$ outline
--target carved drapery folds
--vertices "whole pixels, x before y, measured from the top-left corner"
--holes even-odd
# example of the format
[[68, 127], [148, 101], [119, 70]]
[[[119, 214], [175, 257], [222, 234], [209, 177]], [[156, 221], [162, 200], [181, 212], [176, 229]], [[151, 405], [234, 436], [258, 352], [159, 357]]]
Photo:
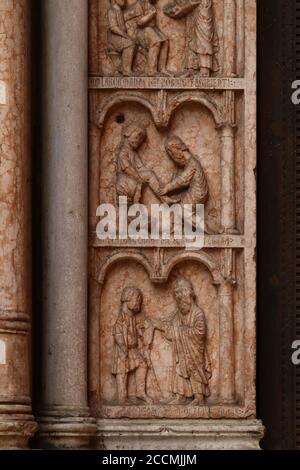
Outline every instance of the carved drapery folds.
[[[255, 299], [249, 300], [245, 287], [245, 264], [254, 267], [255, 234], [248, 226], [255, 226], [255, 217], [245, 211], [245, 180], [255, 166], [255, 147], [246, 147], [245, 128], [255, 141], [255, 85], [248, 80], [255, 69], [255, 32], [253, 28], [246, 34], [245, 21], [254, 26], [253, 0], [247, 0], [243, 9], [233, 0], [174, 0], [167, 2], [90, 0], [91, 39], [89, 91], [90, 107], [90, 235], [89, 387], [92, 410], [97, 419], [148, 418], [254, 418], [256, 413], [253, 389], [255, 357], [249, 357], [249, 367], [243, 367], [247, 350], [255, 350]], [[119, 210], [119, 197], [126, 197], [128, 204], [180, 204], [204, 204], [204, 248], [190, 250], [183, 241], [157, 239], [137, 240], [98, 240], [96, 230], [99, 220], [95, 215], [99, 203], [111, 203]], [[243, 63], [245, 41], [250, 49], [250, 58]], [[255, 192], [255, 183], [251, 173], [249, 185]]]

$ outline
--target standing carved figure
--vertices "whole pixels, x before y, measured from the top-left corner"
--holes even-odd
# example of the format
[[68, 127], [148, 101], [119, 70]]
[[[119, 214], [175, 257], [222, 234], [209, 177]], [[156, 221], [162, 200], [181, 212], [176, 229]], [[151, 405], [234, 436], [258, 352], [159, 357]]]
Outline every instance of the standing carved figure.
[[217, 54], [219, 49], [219, 40], [215, 23], [215, 19], [212, 0], [174, 0], [165, 7], [164, 11], [167, 16], [177, 19], [187, 16], [186, 37], [187, 35], [187, 62], [186, 67], [191, 75], [199, 70], [200, 76], [207, 77], [219, 70], [219, 66], [217, 58]]
[[177, 305], [177, 309], [169, 322], [161, 322], [157, 327], [164, 331], [165, 337], [172, 342], [172, 349], [173, 365], [171, 370], [170, 383], [170, 391], [176, 396], [169, 404], [187, 404], [187, 399], [194, 399], [189, 404], [194, 405], [202, 405], [207, 397], [210, 395], [209, 382], [211, 375], [211, 366], [206, 346], [206, 325], [204, 313], [197, 304], [194, 290], [190, 281], [184, 278], [178, 278], [173, 285], [173, 291], [175, 299]]
[[148, 185], [155, 195], [164, 203], [173, 203], [174, 201], [167, 196], [162, 196], [161, 191], [162, 185], [154, 172], [146, 167], [139, 156], [138, 150], [146, 139], [147, 133], [145, 127], [139, 123], [131, 123], [123, 127], [122, 134], [122, 139], [117, 154], [117, 181], [116, 188], [118, 197], [126, 196], [129, 205], [140, 202], [142, 189], [143, 185]]
[[115, 56], [117, 60], [116, 69], [125, 76], [130, 76], [132, 73], [133, 62], [136, 46], [134, 41], [127, 32], [124, 17], [124, 9], [126, 5], [126, 0], [112, 0], [108, 12], [108, 52], [110, 56]]
[[141, 331], [138, 326], [136, 316], [140, 313], [143, 299], [141, 291], [137, 288], [133, 287], [128, 287], [123, 290], [121, 297], [121, 304], [118, 317], [113, 329], [114, 345], [114, 353], [112, 370], [112, 374], [116, 376], [118, 397], [119, 404], [125, 404], [128, 400], [128, 377], [130, 373], [135, 373], [136, 387], [136, 398], [150, 404], [152, 403], [152, 399], [147, 395], [146, 388], [147, 377], [149, 365], [149, 357], [148, 353], [149, 343], [144, 346]]
[[127, 8], [124, 16], [128, 32], [138, 45], [147, 52], [147, 71], [149, 75], [154, 75], [160, 72], [168, 74], [167, 69], [167, 65], [169, 46], [169, 42], [167, 38], [157, 25], [157, 10], [155, 6], [156, 0], [136, 0], [136, 2]]

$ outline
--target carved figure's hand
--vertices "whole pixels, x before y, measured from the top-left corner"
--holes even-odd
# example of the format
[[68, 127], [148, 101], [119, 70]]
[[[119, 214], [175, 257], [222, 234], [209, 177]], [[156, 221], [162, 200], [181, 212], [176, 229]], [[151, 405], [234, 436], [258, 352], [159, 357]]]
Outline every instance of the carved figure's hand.
[[159, 196], [162, 196], [166, 194], [165, 189], [166, 188], [162, 187], [161, 188], [160, 187], [158, 191], [157, 191]]
[[154, 319], [154, 324], [156, 327], [157, 328], [164, 330], [164, 326], [162, 321], [159, 319]]

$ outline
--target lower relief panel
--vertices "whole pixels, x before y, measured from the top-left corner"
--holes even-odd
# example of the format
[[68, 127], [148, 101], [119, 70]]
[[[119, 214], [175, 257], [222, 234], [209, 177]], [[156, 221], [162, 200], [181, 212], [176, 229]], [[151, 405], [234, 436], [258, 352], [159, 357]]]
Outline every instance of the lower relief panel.
[[[235, 252], [236, 277], [238, 281], [226, 282], [218, 274], [218, 267], [224, 255], [222, 250], [208, 250], [200, 255], [196, 253], [185, 254], [190, 260], [180, 261], [180, 255], [167, 251], [164, 255], [164, 266], [174, 266], [165, 282], [161, 283], [153, 282], [145, 268], [127, 256], [110, 265], [103, 261], [104, 253], [94, 255], [100, 266], [106, 266], [107, 271], [103, 285], [95, 281], [91, 282], [93, 301], [91, 332], [93, 338], [91, 351], [92, 361], [91, 382], [94, 386], [94, 392], [91, 396], [95, 415], [100, 418], [242, 418], [255, 416], [254, 385], [246, 379], [251, 376], [253, 357], [246, 359], [248, 349], [254, 350], [246, 330], [243, 315], [243, 251]], [[154, 251], [150, 248], [145, 256], [151, 266], [151, 255], [154, 260]]]

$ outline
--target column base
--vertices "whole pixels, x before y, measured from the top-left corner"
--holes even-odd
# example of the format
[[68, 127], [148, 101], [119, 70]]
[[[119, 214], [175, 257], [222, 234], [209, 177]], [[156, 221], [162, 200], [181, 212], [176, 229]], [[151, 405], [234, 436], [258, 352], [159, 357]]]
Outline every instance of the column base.
[[29, 448], [28, 444], [29, 440], [33, 437], [37, 430], [38, 426], [34, 419], [33, 415], [0, 415], [0, 450], [25, 450]]
[[56, 407], [38, 418], [39, 428], [38, 439], [39, 447], [43, 449], [89, 449], [90, 447], [91, 440], [96, 434], [97, 429], [95, 419], [90, 417], [88, 410], [71, 410], [68, 408], [60, 407]]
[[120, 450], [260, 450], [259, 442], [264, 437], [264, 427], [261, 421], [255, 419], [245, 420], [145, 420], [109, 420], [105, 419], [97, 421], [97, 446], [99, 449]]

